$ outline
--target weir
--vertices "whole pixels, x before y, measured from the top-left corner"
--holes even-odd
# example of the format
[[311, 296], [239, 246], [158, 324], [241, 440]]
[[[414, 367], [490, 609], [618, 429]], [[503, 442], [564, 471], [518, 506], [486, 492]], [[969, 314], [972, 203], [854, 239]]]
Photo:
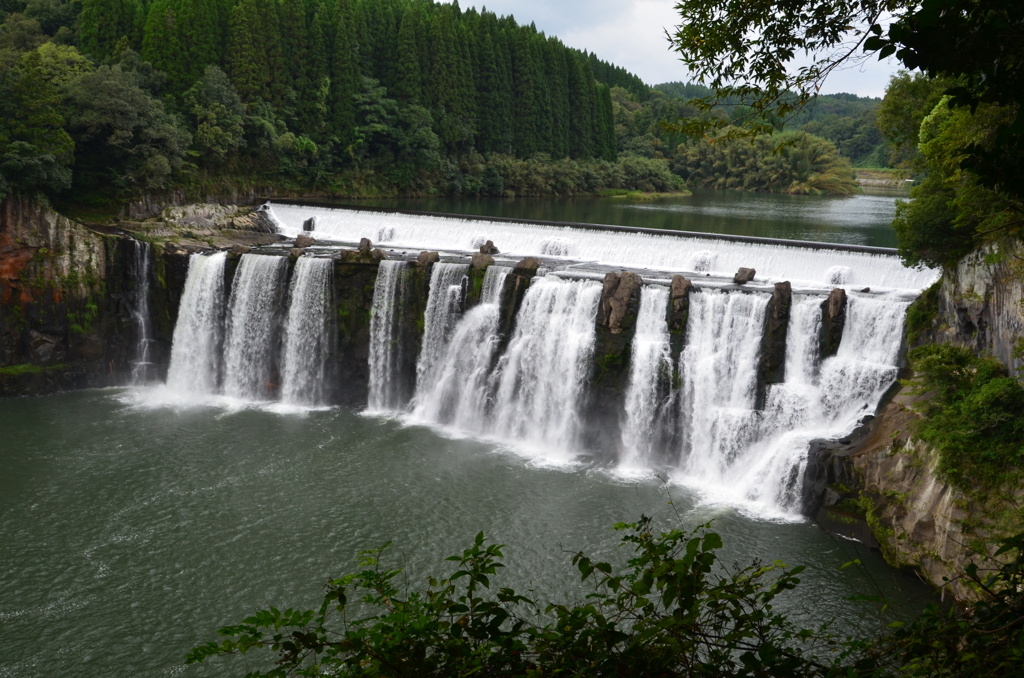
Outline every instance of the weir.
[[276, 345], [279, 339], [280, 317], [285, 281], [288, 271], [286, 258], [246, 254], [242, 258], [234, 278], [229, 302], [225, 354], [224, 394], [232, 397], [254, 400], [265, 400], [277, 389], [273, 378], [276, 368]]
[[[192, 255], [180, 311], [168, 384], [175, 388], [252, 400], [278, 399], [293, 406], [315, 406], [351, 402], [367, 411], [497, 441], [534, 458], [561, 464], [584, 455], [628, 475], [660, 473], [717, 499], [757, 506], [775, 516], [802, 510], [802, 481], [811, 440], [844, 437], [874, 411], [900, 367], [905, 310], [932, 272], [899, 270], [895, 257], [842, 250], [847, 264], [837, 263], [834, 252], [767, 246], [762, 259], [781, 271], [822, 277], [807, 289], [761, 277], [743, 286], [707, 274], [724, 259], [744, 254], [707, 238], [690, 250], [684, 238], [652, 240], [629, 252], [620, 235], [529, 230], [500, 243], [503, 253], [420, 252], [403, 248], [346, 250], [321, 240], [303, 256], [281, 257], [279, 249], [242, 255], [225, 305], [225, 255]], [[319, 211], [314, 232], [370, 233], [393, 240], [436, 237], [445, 244], [463, 240], [467, 248], [492, 239], [490, 224], [477, 222], [474, 235], [452, 220], [424, 219], [410, 231], [394, 215], [345, 213], [351, 224]], [[619, 259], [649, 255], [656, 244], [662, 261], [685, 261], [698, 272], [645, 271], [643, 276], [608, 265], [612, 244]], [[518, 258], [516, 247], [546, 251], [546, 259]], [[875, 273], [902, 286], [881, 292]], [[573, 251], [588, 251], [594, 260], [565, 259]], [[870, 291], [849, 282], [871, 278]]]

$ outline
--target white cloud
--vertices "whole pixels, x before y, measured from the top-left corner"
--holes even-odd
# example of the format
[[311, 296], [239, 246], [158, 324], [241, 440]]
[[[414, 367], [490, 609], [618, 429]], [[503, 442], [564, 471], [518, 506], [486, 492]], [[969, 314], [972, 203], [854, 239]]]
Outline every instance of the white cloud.
[[[484, 7], [500, 15], [512, 14], [519, 24], [534, 24], [548, 35], [558, 36], [566, 45], [596, 53], [598, 57], [627, 69], [649, 84], [689, 80], [688, 71], [670, 50], [664, 31], [675, 26], [679, 19], [674, 7], [676, 0], [494, 0], [482, 1], [471, 0], [459, 3], [463, 9]], [[834, 73], [827, 82], [824, 93], [849, 92], [864, 96], [882, 96], [889, 77], [897, 69], [891, 61], [880, 63], [872, 59], [858, 66]]]

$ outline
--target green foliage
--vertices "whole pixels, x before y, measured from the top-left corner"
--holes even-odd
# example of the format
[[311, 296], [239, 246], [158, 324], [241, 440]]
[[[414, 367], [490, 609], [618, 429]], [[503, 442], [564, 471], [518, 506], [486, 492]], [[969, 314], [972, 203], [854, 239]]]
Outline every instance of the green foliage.
[[48, 62], [39, 51], [34, 50], [22, 56], [17, 65], [3, 73], [0, 79], [0, 197], [8, 190], [27, 191], [68, 188], [71, 182], [70, 166], [73, 157], [74, 142], [64, 129], [65, 120], [60, 113], [60, 97], [57, 89], [48, 77], [49, 73]]
[[29, 374], [40, 374], [49, 371], [54, 371], [66, 368], [64, 364], [41, 366], [30, 364], [18, 364], [20, 365], [0, 366], [0, 376], [5, 376], [14, 377]]
[[145, 15], [142, 4], [137, 0], [83, 0], [81, 13], [80, 38], [82, 49], [97, 60], [102, 61], [115, 58], [120, 47], [129, 47], [137, 50], [141, 48], [143, 24]]
[[758, 137], [752, 140], [727, 138], [713, 142], [690, 143], [677, 159], [676, 171], [694, 186], [798, 194], [816, 194], [849, 195], [859, 191], [848, 160], [839, 156], [834, 144], [808, 134], [793, 132]]
[[906, 330], [908, 339], [912, 342], [918, 338], [921, 333], [932, 329], [932, 323], [938, 315], [938, 307], [942, 284], [940, 280], [923, 292], [910, 306], [907, 311]]
[[213, 162], [221, 161], [245, 144], [244, 136], [245, 108], [224, 72], [215, 66], [208, 66], [203, 76], [184, 96], [185, 107], [191, 116], [196, 130], [194, 142], [201, 155]]
[[190, 664], [217, 656], [260, 650], [272, 652], [274, 666], [251, 676], [320, 675], [355, 676], [629, 676], [848, 676], [836, 661], [845, 657], [843, 645], [824, 634], [796, 628], [773, 607], [776, 598], [798, 585], [801, 567], [755, 564], [729, 572], [717, 564], [722, 538], [708, 530], [656, 532], [649, 518], [615, 526], [626, 533], [621, 542], [634, 553], [622, 571], [577, 552], [571, 562], [593, 591], [582, 604], [540, 604], [497, 584], [503, 546], [487, 543], [482, 532], [462, 554], [447, 558], [455, 570], [446, 576], [431, 579], [427, 590], [403, 594], [397, 584], [401, 571], [384, 565], [387, 546], [361, 553], [360, 571], [332, 581], [318, 610], [266, 609], [220, 631], [221, 640], [196, 647], [187, 657]]
[[1008, 115], [1004, 108], [982, 105], [973, 115], [967, 109], [950, 109], [944, 97], [921, 123], [918, 146], [929, 175], [911, 191], [912, 201], [900, 204], [893, 225], [898, 236], [901, 256], [908, 265], [923, 263], [935, 266], [950, 265], [985, 242], [996, 238], [1019, 235], [1024, 219], [1024, 209], [1008, 192], [992, 190], [982, 185], [977, 174], [964, 167], [972, 149], [989, 147], [996, 143], [996, 131]]
[[143, 88], [144, 78], [140, 73], [116, 64], [112, 66], [104, 66], [75, 80], [66, 90], [68, 126], [78, 148], [75, 166], [75, 188], [86, 191], [108, 190], [112, 187], [118, 194], [127, 195], [170, 187], [175, 173], [182, 169], [191, 136], [180, 127], [176, 118], [165, 111], [162, 103]]
[[913, 393], [930, 395], [920, 406], [923, 419], [917, 432], [920, 438], [934, 446], [940, 453], [939, 471], [948, 481], [966, 491], [997, 487], [1008, 480], [1016, 479], [1024, 467], [1024, 389], [1016, 379], [1007, 375], [1001, 363], [992, 357], [979, 357], [967, 349], [949, 345], [928, 345], [912, 350], [909, 356], [915, 376], [912, 381]]
[[924, 168], [923, 159], [918, 151], [921, 123], [934, 109], [941, 99], [944, 91], [950, 84], [946, 79], [931, 79], [920, 73], [912, 74], [902, 71], [891, 77], [882, 103], [878, 110], [877, 119], [879, 129], [886, 139], [890, 148], [890, 158], [895, 166], [920, 170]]

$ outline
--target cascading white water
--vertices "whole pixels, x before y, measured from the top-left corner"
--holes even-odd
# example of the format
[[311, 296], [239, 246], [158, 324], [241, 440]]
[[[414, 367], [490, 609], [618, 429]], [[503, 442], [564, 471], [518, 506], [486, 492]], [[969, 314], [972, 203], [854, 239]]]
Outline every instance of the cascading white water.
[[131, 273], [134, 287], [135, 302], [131, 311], [136, 330], [136, 347], [132, 365], [132, 384], [143, 385], [151, 379], [150, 370], [153, 364], [150, 359], [150, 346], [152, 342], [151, 320], [149, 308], [149, 292], [150, 284], [149, 273], [151, 257], [151, 248], [150, 243], [132, 240], [134, 251]]
[[738, 242], [717, 238], [604, 231], [576, 227], [503, 222], [353, 210], [328, 209], [274, 203], [270, 209], [283, 234], [293, 237], [301, 233], [304, 220], [316, 215], [318, 237], [357, 244], [364, 237], [389, 247], [413, 250], [477, 251], [480, 243], [490, 238], [506, 255], [565, 257], [623, 267], [658, 269], [673, 272], [702, 272], [731, 277], [739, 267], [756, 268], [759, 280], [792, 282], [796, 286], [824, 287], [839, 283], [855, 288], [922, 290], [938, 279], [938, 270], [905, 268], [896, 254], [881, 254], [831, 249], [815, 249], [782, 244]]
[[405, 296], [407, 291], [409, 262], [385, 260], [380, 263], [376, 280], [371, 312], [369, 356], [369, 387], [368, 408], [369, 412], [386, 412], [395, 410], [403, 405], [400, 401], [402, 395], [397, 373], [403, 348], [399, 340], [399, 333]]
[[241, 260], [233, 282], [230, 297], [225, 352], [224, 393], [229, 396], [249, 400], [265, 400], [274, 389], [271, 379], [277, 343], [285, 278], [287, 274], [287, 261], [286, 257], [250, 254], [244, 254]]
[[306, 256], [299, 258], [294, 269], [290, 290], [290, 301], [286, 324], [282, 368], [282, 399], [285, 403], [314, 406], [323, 404], [326, 381], [326, 369], [330, 355], [330, 319], [333, 315], [332, 298], [333, 260]]
[[175, 326], [167, 384], [173, 391], [206, 394], [215, 392], [218, 385], [223, 324], [226, 252], [207, 255], [193, 254], [190, 258], [187, 278], [180, 303], [177, 322]]
[[466, 431], [482, 432], [486, 425], [489, 378], [499, 343], [498, 331], [501, 289], [512, 268], [491, 265], [487, 270], [483, 283], [480, 302], [463, 316], [455, 328], [442, 359], [438, 363], [431, 380], [418, 382], [413, 418], [444, 425], [451, 425]]
[[417, 386], [432, 383], [435, 377], [435, 368], [443, 359], [450, 335], [460, 315], [466, 291], [467, 274], [469, 266], [465, 264], [435, 263], [432, 270], [427, 305], [424, 317], [424, 333], [417, 363]]
[[723, 494], [742, 500], [751, 501], [778, 513], [794, 513], [800, 509], [802, 482], [810, 442], [815, 439], [834, 439], [848, 434], [863, 416], [873, 414], [881, 397], [895, 379], [906, 310], [908, 301], [896, 298], [853, 295], [848, 298], [847, 317], [838, 354], [818, 364], [818, 335], [820, 329], [823, 297], [797, 297], [793, 301], [788, 334], [784, 383], [770, 386], [764, 411], [755, 415], [755, 425], [744, 427], [732, 454], [723, 454], [714, 473], [696, 473], [689, 467], [686, 472], [712, 484]]
[[620, 465], [625, 469], [649, 467], [664, 438], [658, 434], [661, 427], [662, 409], [665, 405], [666, 382], [670, 381], [672, 365], [667, 317], [669, 290], [663, 287], [646, 286], [642, 289], [640, 306], [632, 348], [630, 381], [625, 397]]
[[523, 442], [531, 446], [545, 449], [550, 456], [563, 458], [577, 450], [581, 421], [580, 412], [590, 375], [595, 338], [595, 320], [602, 289], [601, 283], [587, 280], [569, 281], [550, 275], [533, 281], [523, 300], [509, 345], [499, 364], [491, 429], [497, 436]]
[[684, 441], [682, 467], [688, 475], [714, 482], [719, 481], [740, 452], [752, 441], [757, 429], [757, 417], [755, 411], [758, 361], [769, 295], [753, 293], [727, 293], [720, 290], [705, 289], [691, 294], [685, 348], [682, 353], [680, 369], [683, 383], [681, 397], [681, 436]]

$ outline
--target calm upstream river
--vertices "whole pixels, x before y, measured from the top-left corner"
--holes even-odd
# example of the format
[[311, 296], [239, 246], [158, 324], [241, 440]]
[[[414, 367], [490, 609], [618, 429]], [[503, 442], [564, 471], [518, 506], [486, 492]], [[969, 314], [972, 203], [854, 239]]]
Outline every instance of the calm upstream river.
[[[283, 407], [217, 403], [185, 408], [168, 405], [153, 388], [97, 390], [32, 399], [0, 400], [0, 678], [45, 676], [126, 677], [243, 675], [245, 666], [235, 661], [185, 668], [184, 655], [195, 645], [215, 638], [216, 629], [265, 606], [316, 608], [324, 582], [354, 569], [356, 551], [392, 541], [394, 565], [405, 568], [412, 587], [446, 571], [443, 558], [469, 545], [478, 530], [505, 545], [508, 567], [500, 581], [539, 600], [581, 600], [586, 592], [569, 560], [578, 549], [619, 564], [628, 557], [611, 525], [652, 514], [665, 526], [695, 527], [711, 520], [725, 540], [724, 563], [780, 560], [808, 566], [801, 585], [779, 604], [809, 626], [834, 619], [839, 633], [871, 633], [918, 610], [928, 595], [924, 585], [892, 570], [857, 543], [834, 538], [808, 522], [782, 521], [707, 501], [685, 489], [665, 486], [657, 477], [625, 479], [586, 458], [561, 466], [542, 465], [498, 444], [446, 436], [432, 429], [336, 409], [302, 411]], [[895, 198], [874, 196], [833, 199], [700, 192], [663, 203], [620, 203], [612, 201], [404, 201], [393, 206], [550, 220], [563, 219], [893, 246], [887, 223]], [[849, 597], [881, 595], [893, 606], [883, 613], [881, 604]], [[839, 568], [853, 558], [863, 558], [864, 568]]]
[[650, 202], [637, 202], [606, 198], [586, 197], [561, 199], [539, 198], [462, 198], [376, 199], [344, 202], [355, 205], [418, 211], [442, 212], [548, 221], [566, 221], [774, 238], [803, 240], [883, 247], [897, 247], [895, 233], [890, 225], [894, 215], [896, 199], [907, 199], [907, 193], [901, 190], [868, 188], [864, 194], [844, 197], [790, 195], [697, 189], [690, 196], [672, 197]]

